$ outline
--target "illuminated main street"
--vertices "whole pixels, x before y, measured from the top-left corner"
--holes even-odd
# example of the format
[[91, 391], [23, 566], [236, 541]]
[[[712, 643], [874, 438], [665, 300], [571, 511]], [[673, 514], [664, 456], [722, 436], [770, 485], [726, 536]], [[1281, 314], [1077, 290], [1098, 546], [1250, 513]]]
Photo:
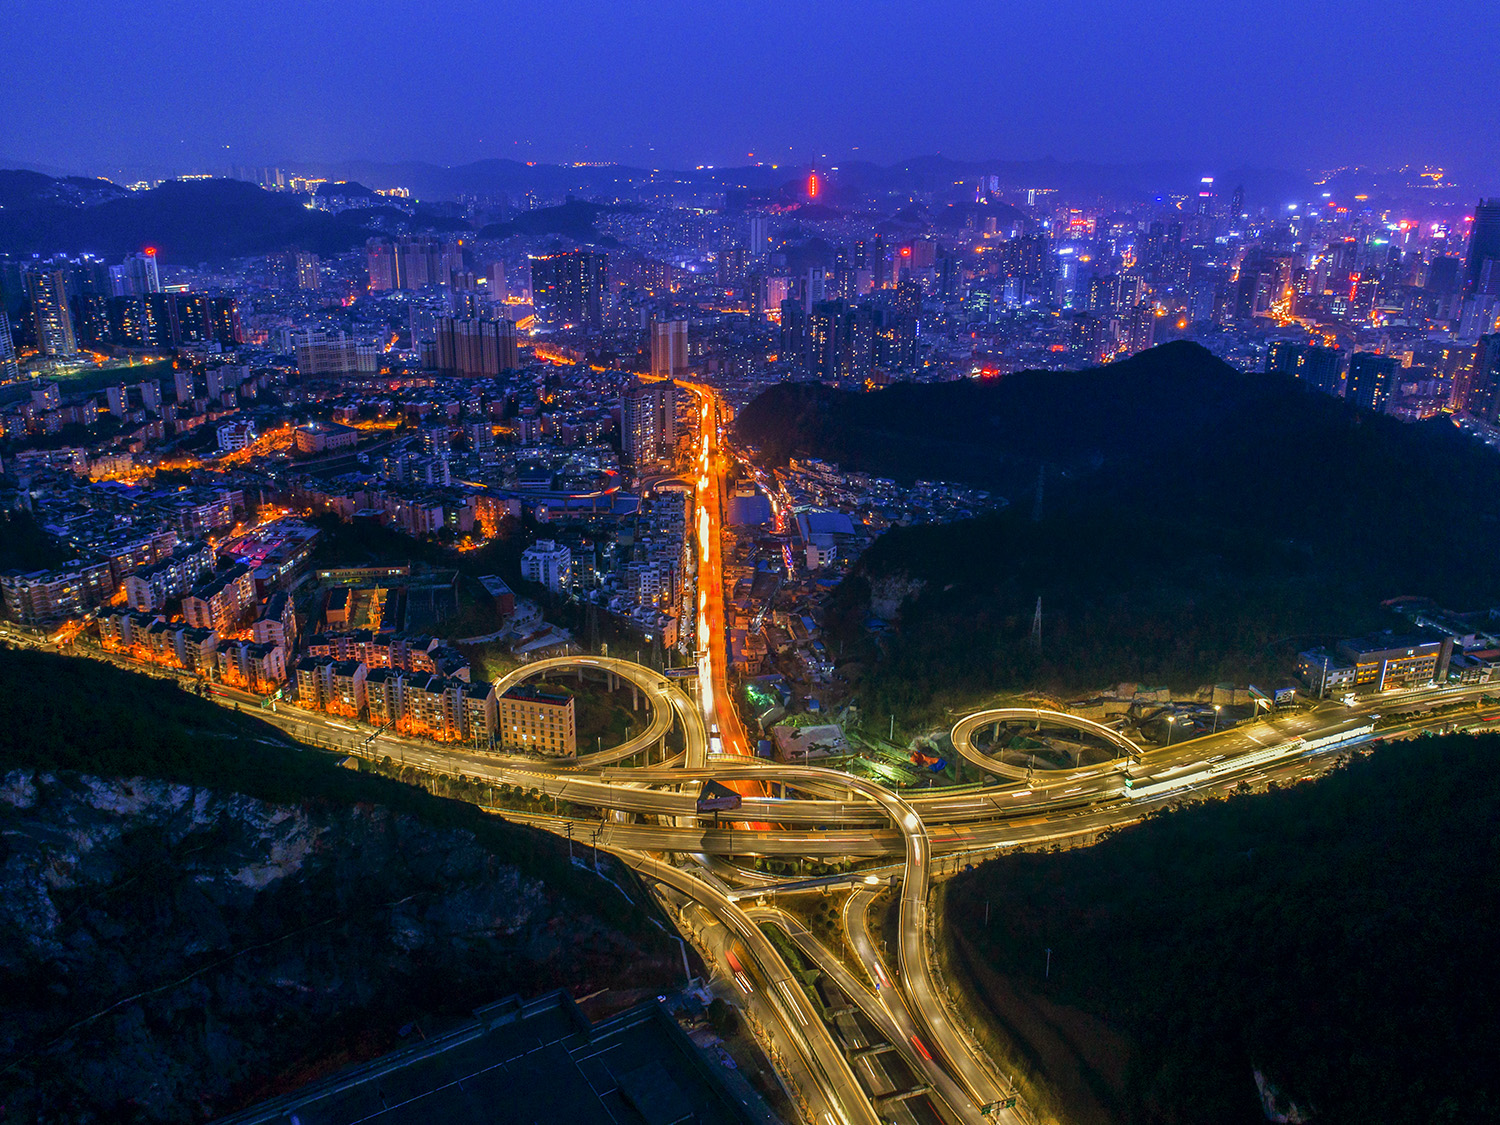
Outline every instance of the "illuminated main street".
[[[535, 661], [496, 682], [497, 693], [543, 672], [616, 677], [642, 694], [650, 712], [648, 725], [623, 744], [569, 760], [524, 757], [423, 740], [283, 704], [255, 712], [297, 739], [378, 760], [386, 757], [425, 771], [520, 787], [604, 814], [596, 817], [502, 813], [600, 848], [662, 888], [663, 904], [681, 919], [702, 918], [706, 924], [685, 926], [703, 956], [732, 986], [808, 1119], [830, 1125], [913, 1119], [905, 1098], [924, 1098], [941, 1120], [966, 1122], [1028, 1120], [1005, 1104], [1013, 1092], [949, 1011], [931, 965], [929, 904], [931, 879], [1003, 850], [1057, 841], [1084, 842], [1182, 797], [1222, 794], [1244, 783], [1297, 779], [1325, 769], [1339, 750], [1374, 739], [1373, 719], [1401, 708], [1478, 701], [1486, 685], [1366, 696], [1351, 707], [1329, 703], [1162, 748], [1142, 748], [1108, 727], [1091, 732], [1120, 751], [1116, 761], [1068, 770], [1029, 771], [992, 760], [975, 742], [989, 725], [1043, 717], [1090, 731], [1089, 721], [1020, 709], [980, 712], [960, 720], [951, 731], [956, 750], [986, 779], [983, 784], [906, 794], [828, 768], [767, 763], [753, 757], [730, 699], [721, 550], [721, 497], [726, 458], [720, 444], [720, 405], [711, 389], [683, 383], [694, 396], [700, 439], [694, 457], [699, 669], [696, 699], [654, 669], [606, 656], [581, 655]], [[773, 924], [848, 997], [878, 1038], [863, 1047], [837, 1040], [760, 924]], [[830, 949], [782, 905], [839, 883], [852, 888], [841, 913], [842, 950]], [[760, 856], [868, 860], [848, 874], [801, 886], [737, 866]], [[735, 822], [699, 815], [697, 794], [709, 779], [731, 784], [742, 794]], [[877, 896], [897, 884], [895, 938], [887, 965], [873, 937]], [[1380, 731], [1380, 738], [1450, 723], [1473, 725], [1488, 717], [1483, 713], [1424, 717]], [[919, 1085], [898, 1091], [877, 1055], [897, 1053]], [[214, 697], [224, 705], [261, 706], [262, 697], [214, 684]], [[680, 752], [667, 749], [668, 735], [680, 740]], [[94, 649], [89, 655], [134, 665]]]

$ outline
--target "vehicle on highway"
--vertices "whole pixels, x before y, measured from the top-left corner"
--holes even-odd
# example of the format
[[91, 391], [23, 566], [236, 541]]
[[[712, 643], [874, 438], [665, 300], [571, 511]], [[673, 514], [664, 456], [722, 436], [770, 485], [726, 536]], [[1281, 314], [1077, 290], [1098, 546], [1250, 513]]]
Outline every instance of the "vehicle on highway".
[[744, 994], [748, 995], [753, 989], [742, 965], [732, 949], [726, 949], [725, 954], [726, 961], [730, 967], [732, 976], [738, 986]]

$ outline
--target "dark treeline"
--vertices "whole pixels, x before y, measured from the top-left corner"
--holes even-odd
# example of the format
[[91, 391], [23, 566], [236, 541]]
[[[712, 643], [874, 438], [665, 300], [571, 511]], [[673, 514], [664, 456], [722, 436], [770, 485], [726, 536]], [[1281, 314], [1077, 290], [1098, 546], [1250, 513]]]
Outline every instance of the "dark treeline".
[[982, 962], [1028, 996], [1099, 1016], [1129, 1039], [1130, 1058], [1119, 1100], [1122, 1121], [1173, 1123], [1263, 1121], [1253, 1074], [1255, 1067], [1321, 1124], [1487, 1121], [1500, 1117], [1500, 979], [1494, 970], [1500, 946], [1493, 920], [1500, 905], [1500, 735], [1459, 735], [1392, 744], [1319, 781], [1162, 814], [1086, 850], [1004, 857], [954, 879], [947, 896], [947, 920]]

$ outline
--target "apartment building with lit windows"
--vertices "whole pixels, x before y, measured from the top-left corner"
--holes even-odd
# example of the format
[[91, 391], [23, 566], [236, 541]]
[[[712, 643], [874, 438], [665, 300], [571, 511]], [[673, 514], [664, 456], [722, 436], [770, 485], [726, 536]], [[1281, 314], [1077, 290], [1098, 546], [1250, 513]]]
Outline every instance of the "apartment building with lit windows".
[[148, 612], [159, 610], [166, 602], [191, 590], [206, 570], [211, 572], [213, 565], [213, 552], [207, 543], [199, 541], [180, 545], [168, 557], [134, 573], [125, 576], [124, 583], [126, 602], [137, 611]]
[[553, 756], [575, 757], [577, 752], [576, 733], [575, 698], [569, 691], [520, 683], [506, 692], [498, 700], [499, 741], [505, 746]]
[[183, 614], [190, 625], [214, 629], [222, 635], [233, 633], [246, 613], [255, 607], [257, 601], [253, 577], [246, 565], [238, 564], [223, 574], [195, 589], [183, 599]]
[[108, 601], [116, 589], [110, 564], [105, 560], [69, 562], [56, 569], [30, 572], [12, 572], [0, 575], [0, 589], [6, 616], [25, 626], [44, 626], [79, 617]]

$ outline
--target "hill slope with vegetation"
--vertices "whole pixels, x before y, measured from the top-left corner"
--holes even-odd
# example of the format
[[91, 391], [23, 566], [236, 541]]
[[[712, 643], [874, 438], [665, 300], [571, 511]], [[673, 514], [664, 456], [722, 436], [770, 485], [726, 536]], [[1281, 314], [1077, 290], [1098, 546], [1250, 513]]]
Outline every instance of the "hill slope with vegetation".
[[274, 727], [204, 701], [168, 683], [87, 661], [0, 648], [0, 899], [0, 1100], [13, 1120], [191, 1122], [212, 1118], [396, 1046], [407, 1033], [426, 1033], [490, 1000], [562, 987], [628, 1002], [677, 980], [681, 962], [642, 904], [568, 863], [556, 839], [375, 774], [340, 767], [338, 757], [290, 743]]
[[1494, 1121], [1500, 1113], [1500, 981], [1493, 970], [1500, 947], [1493, 921], [1500, 904], [1500, 782], [1493, 767], [1500, 737], [1456, 735], [1388, 745], [1319, 781], [1160, 814], [1087, 850], [1006, 856], [955, 878], [945, 891], [944, 922], [955, 964], [969, 967], [971, 989], [1035, 1069], [1080, 1076], [1057, 1094], [1069, 1120], [1231, 1125], [1264, 1122], [1254, 1071], [1320, 1125]]
[[[1500, 560], [1490, 546], [1500, 525], [1500, 459], [1444, 422], [1404, 425], [1271, 376], [1239, 374], [1193, 344], [1172, 344], [1105, 368], [1073, 373], [1026, 373], [995, 382], [896, 387], [862, 396], [793, 384], [772, 389], [748, 406], [736, 424], [770, 459], [807, 453], [882, 474], [966, 480], [1001, 490], [1013, 503], [998, 515], [956, 524], [895, 529], [874, 543], [829, 600], [828, 625], [834, 637], [867, 667], [860, 691], [868, 710], [922, 720], [991, 692], [1027, 688], [1073, 691], [1134, 679], [1188, 689], [1209, 682], [1285, 676], [1299, 647], [1399, 624], [1380, 609], [1381, 601], [1405, 595], [1426, 595], [1458, 610], [1487, 606], [1500, 588]], [[878, 645], [866, 627], [872, 612], [894, 619]], [[1042, 645], [1031, 644], [1036, 599], [1043, 599]], [[1041, 520], [1035, 520], [1035, 485], [1045, 465]]]

